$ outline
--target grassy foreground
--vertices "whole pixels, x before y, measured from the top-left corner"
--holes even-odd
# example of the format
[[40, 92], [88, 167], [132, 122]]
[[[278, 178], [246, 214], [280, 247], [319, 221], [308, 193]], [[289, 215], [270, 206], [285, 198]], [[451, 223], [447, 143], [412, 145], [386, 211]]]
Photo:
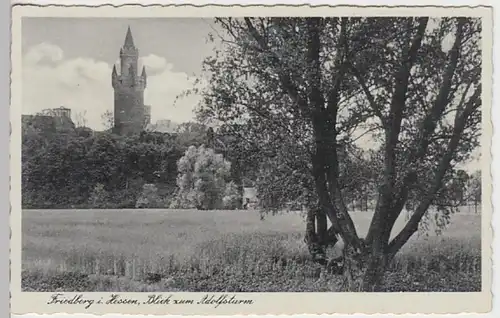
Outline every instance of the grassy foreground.
[[[22, 289], [26, 291], [178, 291], [231, 292], [340, 291], [341, 277], [327, 273], [310, 261], [303, 239], [304, 222], [301, 215], [293, 213], [268, 217], [262, 222], [257, 211], [139, 210], [23, 210], [23, 257]], [[480, 215], [461, 213], [452, 217], [452, 224], [438, 237], [433, 231], [413, 237], [398, 255], [386, 277], [385, 291], [477, 291], [481, 289]], [[366, 233], [371, 217], [371, 213], [357, 212], [352, 215], [361, 236]], [[396, 223], [393, 235], [403, 226], [404, 217]]]

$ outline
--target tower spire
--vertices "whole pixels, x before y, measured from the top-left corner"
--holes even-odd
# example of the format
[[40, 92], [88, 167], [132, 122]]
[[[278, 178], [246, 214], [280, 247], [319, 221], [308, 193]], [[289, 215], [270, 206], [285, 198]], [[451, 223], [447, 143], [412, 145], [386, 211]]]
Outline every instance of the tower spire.
[[124, 48], [131, 48], [135, 47], [130, 27], [129, 25], [127, 31], [124, 44]]
[[140, 70], [138, 69], [139, 49], [135, 46], [130, 26], [128, 26], [124, 43], [120, 51], [120, 65], [113, 65], [112, 76], [112, 85], [114, 89], [114, 123], [115, 131], [120, 134], [138, 133], [144, 129], [144, 124], [148, 114], [144, 102], [144, 91], [146, 86], [146, 82], [144, 76], [141, 77]]

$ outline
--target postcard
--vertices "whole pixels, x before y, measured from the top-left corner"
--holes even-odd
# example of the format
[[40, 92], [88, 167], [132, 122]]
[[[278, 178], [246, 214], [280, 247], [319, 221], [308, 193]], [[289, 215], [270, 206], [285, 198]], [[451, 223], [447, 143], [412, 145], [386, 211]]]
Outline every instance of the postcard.
[[12, 6], [11, 141], [11, 301], [13, 314], [92, 313], [210, 315], [376, 313], [478, 313], [492, 310], [491, 205], [492, 9], [487, 7], [409, 7], [169, 5], [143, 6], [139, 4], [123, 6], [42, 6], [16, 5]]

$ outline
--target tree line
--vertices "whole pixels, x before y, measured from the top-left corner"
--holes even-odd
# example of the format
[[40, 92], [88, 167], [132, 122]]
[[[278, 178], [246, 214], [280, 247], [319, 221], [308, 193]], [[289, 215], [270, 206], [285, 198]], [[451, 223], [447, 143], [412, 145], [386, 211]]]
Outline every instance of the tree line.
[[151, 184], [157, 188], [157, 195], [163, 198], [171, 197], [175, 193], [177, 174], [177, 162], [189, 146], [200, 146], [205, 140], [204, 128], [194, 123], [188, 123], [181, 126], [177, 134], [166, 134], [151, 132], [128, 136], [115, 135], [108, 131], [98, 132], [85, 127], [62, 131], [56, 128], [37, 127], [36, 123], [23, 129], [22, 144], [22, 203], [24, 208], [70, 208], [75, 207], [134, 208], [144, 189], [144, 185]]
[[[246, 142], [228, 133], [227, 127], [223, 125], [216, 133], [200, 123], [187, 123], [180, 126], [176, 134], [145, 132], [139, 135], [117, 136], [108, 131], [96, 132], [82, 126], [64, 131], [28, 128], [23, 131], [22, 164], [23, 208], [195, 208], [203, 210], [220, 209], [237, 209], [243, 207], [242, 190], [244, 185], [258, 189], [261, 208], [269, 210], [300, 210], [307, 204], [307, 195], [303, 190], [303, 181], [289, 178], [290, 171], [283, 167], [277, 170], [270, 170], [269, 164], [257, 164], [252, 158], [251, 149], [244, 149]], [[353, 149], [342, 151], [341, 177], [345, 199], [349, 206], [358, 211], [371, 211], [375, 202], [378, 165], [376, 151]], [[480, 174], [469, 175], [461, 169], [446, 189], [448, 197], [453, 199], [456, 205], [464, 205], [474, 201], [476, 208], [480, 198]], [[296, 160], [294, 164], [300, 169], [303, 162]], [[289, 183], [274, 182], [280, 178]], [[277, 160], [276, 156], [267, 158]]]

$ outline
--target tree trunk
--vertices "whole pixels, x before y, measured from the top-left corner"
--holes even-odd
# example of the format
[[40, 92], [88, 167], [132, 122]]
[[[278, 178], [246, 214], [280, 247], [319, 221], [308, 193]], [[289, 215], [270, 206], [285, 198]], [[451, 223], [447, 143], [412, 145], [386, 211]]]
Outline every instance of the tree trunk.
[[368, 234], [363, 243], [364, 248], [357, 254], [352, 246], [346, 246], [344, 249], [344, 260], [345, 290], [352, 292], [360, 291], [367, 292], [375, 292], [380, 291], [387, 265], [392, 257], [388, 252], [388, 248], [390, 235], [395, 219], [396, 212], [389, 202], [387, 198], [382, 198], [377, 203]]
[[383, 253], [376, 253], [365, 251], [360, 254], [356, 252], [352, 246], [346, 246], [343, 253], [344, 261], [344, 281], [343, 290], [349, 292], [380, 292], [382, 286], [388, 260], [388, 256]]
[[[310, 254], [311, 254], [313, 261], [317, 262], [323, 265], [327, 264], [326, 263], [325, 250], [326, 244], [327, 230], [326, 215], [322, 214], [317, 207], [309, 208], [307, 212], [306, 225], [306, 230], [305, 241], [307, 245]], [[316, 227], [316, 221], [318, 222]]]
[[316, 226], [318, 238], [318, 242], [321, 246], [325, 246], [327, 243], [327, 217], [325, 213], [320, 209], [315, 210], [316, 218]]
[[305, 239], [307, 243], [312, 242], [316, 240], [316, 234], [315, 217], [314, 210], [309, 208], [307, 211], [306, 222], [306, 235]]
[[237, 204], [237, 209], [242, 209], [243, 205], [243, 184], [240, 170], [240, 162], [237, 160], [233, 160], [234, 163], [231, 166], [231, 167], [233, 171], [233, 179], [236, 184], [238, 191], [240, 197], [239, 198]]

